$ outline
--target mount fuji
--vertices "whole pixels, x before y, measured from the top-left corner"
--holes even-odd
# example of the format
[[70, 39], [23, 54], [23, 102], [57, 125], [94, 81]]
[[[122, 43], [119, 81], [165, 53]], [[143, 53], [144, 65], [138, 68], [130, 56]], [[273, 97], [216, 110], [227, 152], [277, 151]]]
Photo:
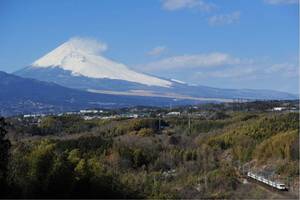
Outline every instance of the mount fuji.
[[104, 57], [101, 53], [107, 49], [106, 45], [88, 39], [76, 38], [72, 38], [44, 56], [34, 62], [29, 66], [22, 69], [13, 74], [28, 78], [32, 78], [43, 81], [52, 82], [70, 88], [84, 90], [89, 92], [106, 94], [140, 96], [163, 97], [178, 99], [201, 100], [228, 101], [236, 98], [249, 99], [294, 99], [298, 97], [288, 93], [269, 90], [233, 89], [222, 89], [203, 86], [192, 86], [180, 81], [174, 79], [170, 79], [161, 78], [137, 72], [129, 68], [125, 65]]

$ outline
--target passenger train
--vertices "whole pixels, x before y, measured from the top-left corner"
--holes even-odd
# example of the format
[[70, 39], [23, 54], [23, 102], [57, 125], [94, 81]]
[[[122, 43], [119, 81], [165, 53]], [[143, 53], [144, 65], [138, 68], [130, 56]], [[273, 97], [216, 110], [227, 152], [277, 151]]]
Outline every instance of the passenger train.
[[251, 172], [248, 172], [247, 175], [249, 177], [263, 183], [268, 185], [279, 190], [283, 191], [287, 191], [288, 189], [285, 185], [285, 184], [279, 182], [273, 181], [267, 179], [262, 176], [257, 175]]

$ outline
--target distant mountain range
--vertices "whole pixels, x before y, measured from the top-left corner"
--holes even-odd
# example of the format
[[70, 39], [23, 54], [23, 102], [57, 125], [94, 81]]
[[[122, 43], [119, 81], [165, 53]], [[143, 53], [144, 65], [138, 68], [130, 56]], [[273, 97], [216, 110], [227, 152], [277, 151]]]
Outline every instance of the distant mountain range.
[[238, 98], [247, 100], [264, 99], [268, 100], [273, 99], [279, 100], [284, 99], [295, 99], [299, 97], [290, 93], [267, 90], [235, 89], [222, 89], [203, 86], [194, 86], [174, 79], [170, 79], [161, 78], [137, 72], [120, 63], [111, 60], [102, 56], [98, 47], [83, 39], [71, 39], [36, 61], [31, 65], [20, 70], [14, 73], [14, 75], [0, 72], [0, 115], [11, 115], [25, 113], [48, 112], [61, 112], [86, 108], [111, 108], [140, 105], [149, 106], [160, 106], [190, 104], [216, 101], [220, 102], [231, 101]]
[[298, 97], [290, 93], [268, 90], [234, 89], [222, 89], [203, 86], [193, 86], [180, 81], [165, 79], [137, 72], [130, 69], [122, 63], [118, 63], [102, 56], [97, 47], [96, 47], [87, 40], [81, 39], [71, 39], [36, 61], [32, 65], [15, 72], [15, 74], [23, 77], [32, 78], [39, 80], [56, 83], [62, 86], [97, 93], [123, 95], [142, 96], [163, 97], [180, 99], [201, 100], [216, 100], [225, 101], [238, 98], [247, 99], [294, 99]]
[[87, 108], [115, 108], [120, 107], [141, 105], [150, 106], [169, 106], [170, 104], [174, 105], [189, 104], [197, 103], [197, 101], [187, 100], [181, 100], [173, 101], [175, 100], [170, 98], [148, 97], [124, 96], [92, 93], [64, 87], [53, 83], [44, 82], [27, 78], [23, 78], [0, 71], [0, 116], [4, 116], [33, 113], [53, 113], [71, 111]]

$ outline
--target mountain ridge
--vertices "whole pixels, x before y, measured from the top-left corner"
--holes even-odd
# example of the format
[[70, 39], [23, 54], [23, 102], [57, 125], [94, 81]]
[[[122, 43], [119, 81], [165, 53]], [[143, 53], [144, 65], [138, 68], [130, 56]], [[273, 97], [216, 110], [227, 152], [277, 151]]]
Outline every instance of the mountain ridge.
[[175, 94], [178, 96], [186, 96], [194, 98], [210, 98], [233, 99], [239, 98], [253, 100], [257, 99], [264, 100], [262, 99], [273, 100], [296, 99], [297, 96], [289, 93], [270, 90], [238, 89], [223, 89], [197, 85], [199, 86], [190, 85], [179, 80], [173, 79], [167, 79], [141, 73], [135, 71], [130, 69], [125, 65], [106, 58], [101, 54], [108, 48], [103, 44], [88, 40], [75, 38], [64, 43], [36, 61], [31, 65], [15, 72], [14, 74], [27, 78], [32, 78], [44, 81], [53, 82], [62, 86], [70, 88], [99, 93], [99, 91], [105, 91], [105, 93], [114, 92], [130, 93], [130, 95], [137, 94], [133, 91], [144, 91], [148, 94], [156, 94], [153, 96]]
[[152, 97], [142, 97], [107, 94], [102, 94], [92, 93], [80, 90], [64, 87], [54, 83], [45, 82], [33, 79], [20, 77], [0, 71], [0, 116], [7, 116], [30, 113], [52, 113], [72, 111], [81, 109], [96, 108], [114, 108], [143, 105], [148, 106], [169, 106], [170, 104], [177, 105], [182, 105], [198, 103], [201, 101], [178, 100], [174, 100], [174, 98]]
[[122, 80], [102, 79], [98, 79], [90, 78], [83, 76], [72, 76], [70, 71], [64, 70], [60, 68], [55, 67], [44, 69], [43, 68], [37, 69], [32, 69], [31, 66], [15, 72], [14, 74], [22, 77], [29, 78], [51, 82], [70, 88], [83, 90], [85, 91], [102, 90], [116, 92], [131, 92], [134, 90], [144, 90], [153, 93], [165, 94], [170, 93], [175, 93], [179, 95], [183, 95], [190, 96], [197, 98], [214, 98], [235, 99], [239, 98], [252, 100], [259, 99], [261, 100], [266, 99], [272, 100], [273, 99], [296, 99], [297, 95], [292, 94], [284, 92], [280, 92], [271, 90], [241, 89], [223, 89], [205, 86], [191, 86], [191, 85], [174, 82], [172, 82], [172, 87], [166, 88], [165, 87], [149, 86], [137, 83]]

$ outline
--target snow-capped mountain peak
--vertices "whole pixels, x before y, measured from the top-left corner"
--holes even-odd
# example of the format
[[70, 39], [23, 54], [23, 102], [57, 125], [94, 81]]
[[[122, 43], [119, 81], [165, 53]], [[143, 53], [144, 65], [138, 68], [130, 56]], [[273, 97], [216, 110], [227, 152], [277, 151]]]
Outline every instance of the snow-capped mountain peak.
[[150, 86], [154, 86], [169, 87], [172, 85], [172, 82], [148, 75], [137, 72], [130, 69], [125, 65], [114, 61], [104, 57], [102, 54], [107, 48], [106, 45], [93, 40], [87, 39], [77, 38], [73, 38], [66, 42], [61, 45], [52, 51], [41, 58], [35, 61], [32, 65], [33, 68], [42, 68], [57, 67], [61, 68], [65, 70], [71, 71], [73, 76], [83, 76], [91, 78], [102, 78], [123, 80], [142, 84]]

